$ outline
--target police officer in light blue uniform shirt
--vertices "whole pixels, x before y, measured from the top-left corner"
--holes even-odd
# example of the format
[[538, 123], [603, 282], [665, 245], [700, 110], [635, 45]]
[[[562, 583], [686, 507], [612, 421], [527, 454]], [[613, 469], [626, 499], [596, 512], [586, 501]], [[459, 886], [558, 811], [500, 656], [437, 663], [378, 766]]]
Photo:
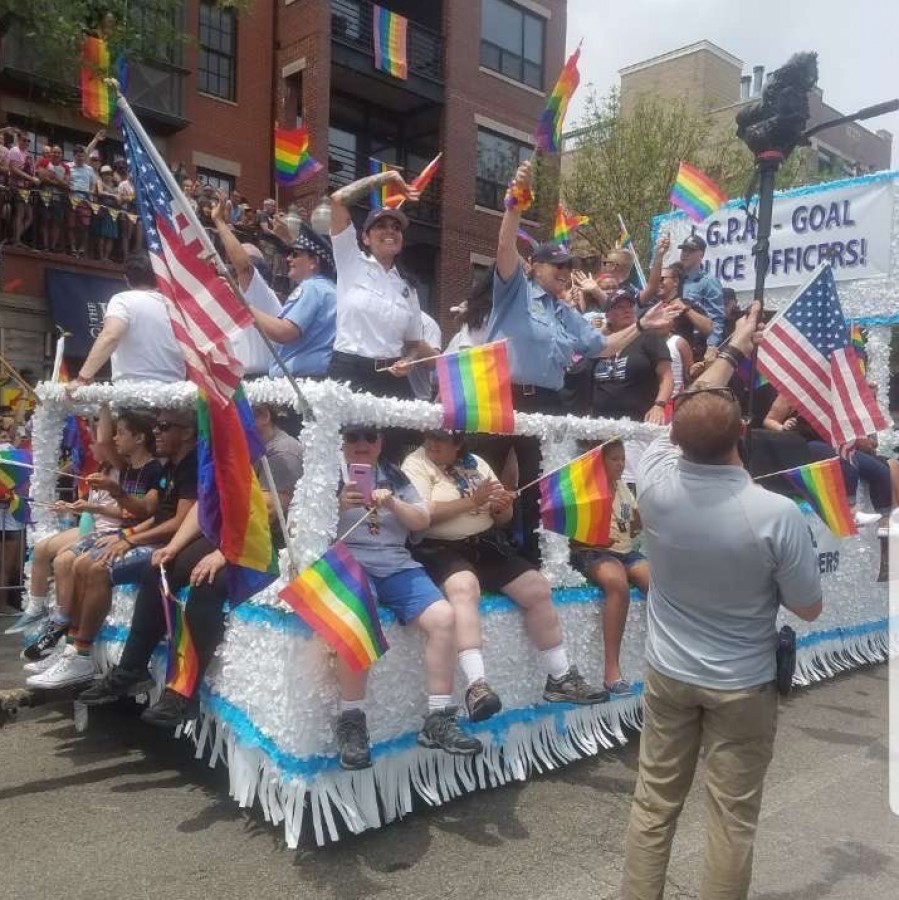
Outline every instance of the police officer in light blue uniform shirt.
[[680, 260], [685, 272], [682, 296], [687, 303], [696, 303], [713, 322], [713, 330], [708, 339], [709, 356], [714, 356], [714, 351], [723, 341], [726, 321], [724, 296], [721, 283], [712, 275], [705, 272], [702, 264], [706, 248], [706, 242], [698, 235], [692, 234], [677, 246], [680, 251]]

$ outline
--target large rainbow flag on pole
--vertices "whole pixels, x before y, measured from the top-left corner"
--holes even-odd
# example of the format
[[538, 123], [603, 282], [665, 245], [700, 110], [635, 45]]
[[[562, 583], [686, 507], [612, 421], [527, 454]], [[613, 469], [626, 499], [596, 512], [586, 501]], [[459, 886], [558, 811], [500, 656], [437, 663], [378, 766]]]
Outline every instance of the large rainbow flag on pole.
[[197, 403], [198, 433], [198, 504], [199, 522], [204, 535], [228, 560], [228, 597], [232, 608], [272, 582], [278, 573], [265, 499], [253, 466], [265, 451], [256, 429], [254, 416], [242, 388], [238, 387], [230, 402], [224, 405], [209, 401], [204, 390], [198, 390]]
[[579, 227], [589, 222], [589, 217], [578, 215], [568, 215], [565, 210], [561, 202], [559, 202], [557, 208], [553, 231], [552, 238], [555, 243], [563, 245], [567, 247], [570, 243], [575, 233]]
[[710, 178], [698, 169], [686, 162], [681, 162], [669, 200], [671, 204], [685, 212], [687, 216], [696, 221], [702, 221], [723, 205], [727, 200], [727, 194]]
[[444, 409], [443, 427], [449, 430], [492, 433], [512, 433], [514, 429], [514, 414], [507, 346], [505, 341], [498, 341], [439, 356], [436, 361], [436, 369], [439, 397]]
[[328, 549], [326, 553], [279, 592], [279, 596], [357, 672], [370, 667], [389, 647], [382, 630], [367, 575], [343, 542], [337, 542]]
[[274, 156], [276, 180], [285, 185], [302, 183], [315, 175], [324, 167], [309, 154], [309, 137], [307, 128], [285, 129], [275, 125]]
[[795, 492], [811, 506], [814, 511], [837, 537], [847, 537], [858, 533], [851, 511], [839, 460], [837, 457], [790, 469], [777, 473], [784, 478]]
[[110, 57], [106, 41], [96, 36], [88, 35], [84, 37], [82, 48], [82, 61], [80, 75], [82, 113], [86, 117], [100, 122], [104, 125], [108, 125], [115, 105], [114, 94], [102, 79], [109, 77], [110, 65]]
[[565, 535], [583, 544], [600, 547], [608, 545], [610, 532], [612, 508], [612, 497], [603, 462], [602, 447], [598, 446], [539, 480], [541, 521], [544, 529]]
[[407, 48], [407, 18], [377, 5], [373, 5], [373, 19], [372, 23], [374, 62], [375, 68], [399, 79], [408, 79]]
[[534, 135], [536, 149], [549, 153], [560, 153], [562, 130], [569, 103], [580, 82], [578, 66], [581, 47], [580, 43], [567, 61], [548, 99], [547, 104], [538, 121]]

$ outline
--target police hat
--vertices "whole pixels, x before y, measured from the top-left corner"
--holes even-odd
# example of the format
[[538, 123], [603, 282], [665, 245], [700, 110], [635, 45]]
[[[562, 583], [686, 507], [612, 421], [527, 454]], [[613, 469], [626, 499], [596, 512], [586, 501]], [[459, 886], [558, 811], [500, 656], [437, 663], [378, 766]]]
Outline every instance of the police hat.
[[305, 222], [301, 222], [299, 234], [291, 245], [290, 249], [308, 253], [317, 258], [327, 270], [333, 270], [335, 266], [330, 238], [318, 234]]
[[367, 233], [373, 225], [385, 218], [393, 218], [404, 232], [409, 224], [408, 218], [400, 209], [384, 208], [371, 210], [368, 214], [364, 222], [362, 229], [363, 233]]
[[565, 265], [573, 263], [574, 258], [565, 246], [551, 242], [546, 242], [538, 245], [534, 250], [531, 256], [531, 263], [550, 263], [556, 265]]

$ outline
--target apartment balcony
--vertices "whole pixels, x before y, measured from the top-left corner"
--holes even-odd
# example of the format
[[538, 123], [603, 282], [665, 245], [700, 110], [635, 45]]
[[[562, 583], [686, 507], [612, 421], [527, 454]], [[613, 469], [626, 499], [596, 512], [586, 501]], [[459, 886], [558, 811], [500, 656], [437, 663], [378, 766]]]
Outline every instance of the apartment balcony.
[[[332, 88], [343, 93], [357, 95], [363, 92], [373, 102], [400, 113], [406, 113], [421, 106], [423, 101], [442, 104], [444, 100], [443, 60], [444, 46], [442, 36], [437, 32], [409, 18], [407, 32], [408, 78], [402, 81], [376, 69], [374, 65], [373, 32], [373, 4], [365, 0], [331, 0], [332, 42]], [[365, 76], [366, 81], [363, 88], [359, 76]]]

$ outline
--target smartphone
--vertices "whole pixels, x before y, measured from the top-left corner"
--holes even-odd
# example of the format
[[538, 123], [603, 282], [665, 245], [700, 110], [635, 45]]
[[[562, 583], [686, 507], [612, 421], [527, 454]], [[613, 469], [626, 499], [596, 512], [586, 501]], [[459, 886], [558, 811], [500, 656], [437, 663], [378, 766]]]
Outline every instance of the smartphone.
[[372, 466], [368, 464], [352, 463], [348, 468], [349, 480], [355, 483], [358, 491], [363, 495], [366, 505], [370, 505], [372, 501], [372, 493], [374, 486], [374, 479]]

